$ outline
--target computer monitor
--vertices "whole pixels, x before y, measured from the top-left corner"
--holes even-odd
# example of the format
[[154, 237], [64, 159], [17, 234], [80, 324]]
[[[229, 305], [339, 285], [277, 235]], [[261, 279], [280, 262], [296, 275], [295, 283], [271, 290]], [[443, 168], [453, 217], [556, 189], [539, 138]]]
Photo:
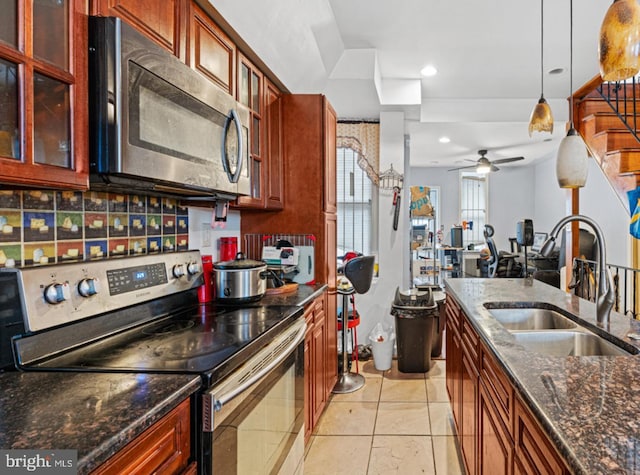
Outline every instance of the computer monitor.
[[541, 249], [548, 236], [548, 234], [544, 232], [535, 232], [534, 234], [533, 243], [531, 247], [531, 251], [538, 253]]

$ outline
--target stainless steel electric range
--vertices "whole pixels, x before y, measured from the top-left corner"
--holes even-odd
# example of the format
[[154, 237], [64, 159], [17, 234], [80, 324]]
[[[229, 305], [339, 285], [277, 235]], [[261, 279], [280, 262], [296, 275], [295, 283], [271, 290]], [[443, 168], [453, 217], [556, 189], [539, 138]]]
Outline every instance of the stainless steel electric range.
[[6, 341], [10, 337], [15, 367], [28, 371], [76, 371], [146, 373], [192, 373], [201, 375], [203, 388], [197, 398], [195, 421], [196, 455], [201, 473], [301, 473], [303, 450], [304, 337], [305, 327], [302, 308], [293, 306], [265, 306], [254, 303], [249, 306], [233, 307], [198, 303], [197, 288], [203, 283], [201, 258], [198, 251], [151, 255], [20, 269], [0, 269], [0, 300], [7, 303], [5, 334], [2, 355], [7, 355]]

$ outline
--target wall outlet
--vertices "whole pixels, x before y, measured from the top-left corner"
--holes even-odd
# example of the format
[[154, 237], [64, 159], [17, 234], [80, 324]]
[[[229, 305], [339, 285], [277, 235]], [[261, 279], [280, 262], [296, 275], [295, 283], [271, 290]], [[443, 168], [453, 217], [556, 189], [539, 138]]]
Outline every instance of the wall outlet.
[[203, 223], [201, 224], [202, 230], [202, 247], [210, 247], [211, 245], [211, 223]]

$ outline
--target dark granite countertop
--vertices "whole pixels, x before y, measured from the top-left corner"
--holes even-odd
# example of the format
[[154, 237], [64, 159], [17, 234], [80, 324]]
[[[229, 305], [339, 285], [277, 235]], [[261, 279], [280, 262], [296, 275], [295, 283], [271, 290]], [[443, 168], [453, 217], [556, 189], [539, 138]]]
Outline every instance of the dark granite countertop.
[[495, 353], [522, 399], [526, 402], [573, 472], [581, 474], [640, 474], [640, 355], [620, 356], [580, 356], [552, 357], [528, 351], [515, 341], [514, 337], [482, 305], [487, 302], [540, 302], [554, 305], [578, 316], [587, 329], [618, 343], [635, 346], [639, 345], [625, 335], [631, 332], [640, 332], [640, 322], [612, 311], [610, 327], [606, 333], [596, 325], [594, 304], [561, 291], [538, 281], [528, 282], [523, 279], [448, 279], [446, 283], [447, 291], [456, 298], [483, 340]]
[[200, 388], [200, 377], [196, 375], [166, 375], [140, 374], [8, 372], [0, 374], [0, 449], [73, 449], [78, 451], [78, 474], [88, 473], [104, 462], [181, 402]]
[[267, 294], [259, 301], [260, 305], [283, 305], [304, 306], [323, 293], [327, 286], [326, 284], [305, 285], [300, 284], [296, 292], [281, 294]]

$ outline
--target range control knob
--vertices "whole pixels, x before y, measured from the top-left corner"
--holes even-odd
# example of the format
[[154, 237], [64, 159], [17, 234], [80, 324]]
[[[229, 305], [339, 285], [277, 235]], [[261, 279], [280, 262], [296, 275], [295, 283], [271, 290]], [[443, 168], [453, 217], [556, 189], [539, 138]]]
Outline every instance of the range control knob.
[[86, 278], [81, 280], [78, 284], [78, 293], [83, 297], [87, 298], [92, 296], [96, 294], [100, 291], [99, 280], [95, 278]]
[[70, 298], [70, 287], [68, 283], [54, 283], [45, 287], [44, 292], [44, 298], [47, 303], [52, 304], [57, 304], [61, 303]]
[[184, 276], [185, 272], [184, 265], [180, 264], [177, 264], [173, 266], [172, 272], [174, 277], [176, 278], [180, 278]]
[[187, 265], [187, 271], [189, 275], [194, 275], [200, 272], [200, 267], [199, 263], [195, 262], [192, 262]]

